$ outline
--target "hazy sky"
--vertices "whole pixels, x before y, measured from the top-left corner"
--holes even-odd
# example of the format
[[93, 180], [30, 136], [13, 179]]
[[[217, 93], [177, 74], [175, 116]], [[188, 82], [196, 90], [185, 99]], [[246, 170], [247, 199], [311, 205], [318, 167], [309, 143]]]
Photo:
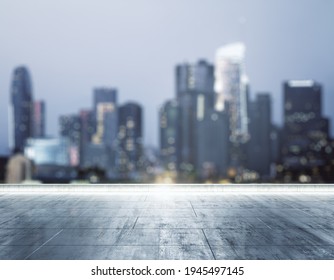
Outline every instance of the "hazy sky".
[[29, 68], [32, 78], [34, 99], [45, 99], [47, 106], [47, 134], [56, 136], [58, 132], [58, 115], [76, 113], [82, 108], [90, 108], [92, 104], [92, 91], [94, 87], [118, 87], [120, 103], [132, 100], [141, 103], [144, 107], [144, 140], [146, 144], [158, 145], [158, 108], [166, 99], [175, 97], [174, 76], [174, 68], [177, 63], [194, 62], [203, 57], [213, 63], [215, 50], [222, 45], [240, 40], [246, 43], [246, 71], [250, 79], [252, 95], [260, 91], [270, 91], [273, 98], [274, 121], [280, 124], [282, 115], [282, 81], [288, 79], [315, 79], [324, 85], [324, 113], [334, 119], [334, 0], [170, 0], [166, 1], [148, 0], [63, 0], [52, 1], [41, 0], [0, 0], [0, 152], [7, 150], [7, 112], [12, 72], [17, 65], [25, 65]]

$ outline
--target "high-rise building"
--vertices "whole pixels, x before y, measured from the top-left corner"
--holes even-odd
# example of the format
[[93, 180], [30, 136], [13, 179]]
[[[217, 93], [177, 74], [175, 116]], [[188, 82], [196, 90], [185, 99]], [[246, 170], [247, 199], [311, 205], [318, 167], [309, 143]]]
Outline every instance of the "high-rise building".
[[181, 151], [177, 145], [179, 144], [178, 138], [179, 140], [179, 112], [180, 114], [179, 106], [176, 100], [169, 100], [162, 106], [159, 113], [160, 113], [160, 156], [163, 164], [167, 170], [172, 171], [177, 171], [179, 166], [178, 161], [179, 157], [177, 153]]
[[122, 176], [131, 176], [142, 167], [142, 108], [138, 103], [129, 102], [119, 107], [119, 120], [118, 143], [118, 163], [117, 165]]
[[59, 128], [60, 136], [68, 139], [70, 144], [70, 160], [71, 166], [75, 166], [79, 165], [80, 160], [80, 156], [81, 132], [81, 126], [80, 117], [77, 115], [67, 115], [65, 116], [60, 116], [59, 121]]
[[176, 67], [176, 96], [179, 107], [179, 126], [178, 139], [176, 139], [179, 151], [177, 151], [179, 168], [182, 173], [184, 171], [190, 173], [196, 171], [197, 155], [197, 139], [198, 121], [203, 119], [207, 110], [213, 109], [214, 97], [214, 69], [212, 65], [203, 60], [199, 60], [196, 64], [181, 64]]
[[249, 103], [249, 127], [250, 139], [247, 145], [248, 147], [247, 167], [251, 170], [255, 171], [261, 176], [268, 176], [270, 173], [270, 167], [272, 158], [271, 151], [271, 135], [272, 131], [271, 116], [271, 102], [270, 95], [265, 93], [257, 94], [257, 95], [255, 100]]
[[92, 138], [94, 134], [94, 115], [92, 110], [80, 110], [79, 115], [80, 120], [81, 136], [81, 142], [84, 143], [88, 143], [92, 142]]
[[45, 110], [46, 112], [45, 106], [45, 102], [43, 101], [35, 101], [33, 105], [33, 137], [36, 138], [44, 138], [45, 136], [45, 117], [46, 115]]
[[322, 92], [321, 85], [313, 80], [291, 80], [284, 83], [284, 129], [282, 151], [282, 162], [285, 170], [289, 172], [290, 179], [295, 180], [294, 176], [302, 174], [306, 173], [313, 178], [317, 177], [320, 168], [326, 164], [323, 156], [322, 151], [326, 149], [329, 142], [329, 123], [328, 119], [322, 116], [322, 109], [321, 98]]
[[230, 141], [233, 143], [246, 143], [249, 137], [248, 130], [247, 101], [248, 79], [245, 73], [244, 65], [245, 51], [246, 49], [244, 43], [234, 43], [232, 44], [226, 45], [218, 49], [216, 53], [215, 64], [215, 84], [214, 86], [216, 94], [216, 99], [215, 106], [216, 110], [220, 111], [227, 110], [226, 105], [228, 102], [228, 111], [230, 131]]
[[33, 97], [31, 81], [28, 69], [23, 66], [21, 66], [14, 69], [11, 91], [10, 115], [9, 117], [10, 125], [9, 123], [10, 133], [9, 131], [10, 138], [10, 147], [19, 149], [23, 151], [27, 139], [33, 136]]
[[213, 109], [207, 111], [204, 117], [198, 121], [198, 137], [197, 164], [197, 169], [198, 177], [203, 180], [208, 179], [217, 179], [225, 177], [226, 178], [229, 160], [229, 151], [228, 134], [229, 130], [228, 121], [228, 115], [224, 112], [219, 112]]
[[206, 94], [206, 97], [212, 99], [209, 101], [213, 102], [213, 97], [214, 73], [214, 67], [205, 60], [200, 60], [195, 64], [184, 63], [176, 66], [176, 91], [177, 95], [176, 97], [178, 100], [181, 96], [190, 92], [194, 92]]
[[216, 51], [215, 64], [215, 83], [214, 88], [216, 93], [215, 108], [218, 111], [223, 111], [227, 114], [229, 121], [229, 163], [230, 169], [229, 174], [234, 174], [241, 175], [247, 164], [247, 148], [246, 144], [249, 139], [248, 124], [248, 107], [247, 109], [249, 90], [249, 82], [245, 72], [244, 66], [245, 52], [246, 49], [243, 43], [238, 42], [223, 46]]
[[79, 112], [80, 124], [80, 145], [79, 150], [80, 166], [82, 167], [86, 166], [85, 163], [90, 160], [89, 159], [85, 159], [89, 156], [87, 152], [88, 146], [91, 145], [92, 139], [94, 132], [94, 114], [92, 110], [82, 110]]
[[113, 88], [98, 88], [94, 90], [94, 104], [95, 126], [95, 133], [92, 139], [94, 144], [104, 144], [111, 147], [115, 147], [116, 143], [118, 127], [117, 99], [117, 90]]

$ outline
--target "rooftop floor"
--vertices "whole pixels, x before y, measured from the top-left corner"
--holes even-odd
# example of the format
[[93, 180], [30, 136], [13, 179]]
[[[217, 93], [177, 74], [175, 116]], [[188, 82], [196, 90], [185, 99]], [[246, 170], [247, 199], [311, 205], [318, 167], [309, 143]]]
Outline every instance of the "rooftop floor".
[[136, 192], [129, 190], [122, 192], [12, 192], [4, 191], [0, 192], [0, 259], [334, 259], [334, 192], [290, 193], [255, 192], [255, 193], [204, 191], [177, 191], [163, 188], [159, 191], [144, 191]]

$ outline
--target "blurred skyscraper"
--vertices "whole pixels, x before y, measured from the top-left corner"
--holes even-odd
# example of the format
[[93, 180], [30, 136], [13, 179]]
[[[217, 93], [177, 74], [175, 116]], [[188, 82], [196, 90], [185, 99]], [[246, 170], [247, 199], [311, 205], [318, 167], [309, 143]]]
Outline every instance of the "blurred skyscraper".
[[181, 172], [185, 172], [192, 173], [196, 171], [198, 143], [198, 121], [204, 119], [207, 110], [213, 108], [214, 98], [214, 69], [212, 65], [203, 60], [199, 60], [196, 64], [181, 64], [176, 67], [176, 96], [179, 106], [179, 129], [177, 142], [176, 146], [180, 148], [177, 154], [179, 158], [177, 162], [180, 164], [179, 168]]
[[229, 147], [228, 138], [229, 128], [228, 117], [225, 112], [219, 112], [213, 109], [208, 109], [203, 119], [198, 120], [198, 137], [197, 141], [198, 145], [197, 154], [197, 177], [202, 180], [216, 180], [226, 176], [229, 162]]
[[118, 143], [118, 163], [117, 165], [120, 172], [121, 176], [126, 177], [130, 177], [135, 176], [135, 173], [141, 169], [142, 165], [142, 155], [143, 149], [142, 144], [142, 108], [138, 103], [129, 102], [119, 107], [119, 120]]
[[34, 102], [33, 113], [33, 137], [36, 138], [44, 138], [45, 136], [45, 123], [46, 113], [45, 102], [43, 101], [36, 101]]
[[92, 140], [94, 144], [104, 144], [110, 147], [115, 147], [117, 136], [118, 121], [117, 104], [117, 90], [113, 88], [98, 88], [94, 90], [94, 104], [95, 126], [95, 133]]
[[244, 65], [245, 47], [243, 43], [233, 43], [219, 48], [216, 53], [215, 68], [215, 86], [216, 98], [215, 107], [219, 112], [225, 109], [227, 101], [229, 103], [228, 110], [230, 130], [230, 141], [236, 143], [245, 143], [248, 139], [248, 127], [247, 104], [247, 95], [248, 79], [245, 74]]
[[170, 171], [177, 171], [179, 166], [179, 154], [180, 150], [178, 146], [179, 142], [179, 134], [180, 130], [179, 125], [179, 115], [180, 113], [179, 106], [176, 100], [170, 100], [165, 102], [163, 106], [160, 109], [159, 115], [160, 121], [160, 154], [162, 162], [165, 168]]
[[284, 128], [282, 154], [282, 161], [287, 180], [299, 180], [306, 183], [311, 178], [318, 180], [321, 176], [320, 171], [326, 164], [326, 154], [332, 153], [332, 148], [330, 147], [329, 134], [329, 123], [328, 119], [322, 116], [322, 91], [320, 83], [310, 80], [292, 80], [284, 83]]
[[31, 81], [28, 69], [24, 66], [20, 66], [15, 69], [13, 75], [11, 90], [11, 97], [9, 123], [9, 133], [10, 137], [9, 142], [11, 147], [19, 149], [23, 151], [25, 144], [27, 139], [33, 136], [33, 97]]
[[214, 88], [216, 93], [215, 108], [218, 111], [224, 111], [227, 113], [229, 120], [229, 139], [230, 145], [229, 149], [230, 153], [229, 165], [233, 169], [233, 173], [242, 171], [246, 164], [246, 148], [245, 143], [249, 140], [248, 123], [248, 111], [247, 107], [248, 99], [249, 82], [244, 70], [245, 46], [243, 43], [238, 42], [221, 47], [216, 51], [215, 66], [215, 83]]
[[271, 100], [269, 94], [264, 93], [262, 94], [257, 94], [256, 99], [249, 102], [249, 127], [250, 139], [247, 145], [248, 146], [247, 161], [247, 166], [250, 170], [255, 171], [261, 176], [268, 176], [270, 173], [270, 167], [272, 159], [271, 136], [272, 131], [271, 114]]
[[[186, 63], [177, 65], [176, 70], [176, 90], [178, 99], [189, 92], [205, 93], [210, 96], [213, 92], [214, 76], [214, 70], [213, 66], [204, 60], [200, 60], [195, 64], [190, 64]], [[210, 98], [214, 98], [211, 95]], [[213, 102], [213, 99], [210, 100]]]

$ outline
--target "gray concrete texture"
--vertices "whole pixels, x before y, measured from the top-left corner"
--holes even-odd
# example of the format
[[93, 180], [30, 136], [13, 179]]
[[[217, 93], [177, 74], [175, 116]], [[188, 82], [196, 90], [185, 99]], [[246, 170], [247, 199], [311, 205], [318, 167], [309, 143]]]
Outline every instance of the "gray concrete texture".
[[159, 192], [78, 192], [0, 192], [0, 259], [135, 259], [240, 259], [334, 259], [334, 192], [312, 193], [267, 193], [263, 192], [247, 193], [200, 191], [176, 192], [172, 190], [163, 190]]

